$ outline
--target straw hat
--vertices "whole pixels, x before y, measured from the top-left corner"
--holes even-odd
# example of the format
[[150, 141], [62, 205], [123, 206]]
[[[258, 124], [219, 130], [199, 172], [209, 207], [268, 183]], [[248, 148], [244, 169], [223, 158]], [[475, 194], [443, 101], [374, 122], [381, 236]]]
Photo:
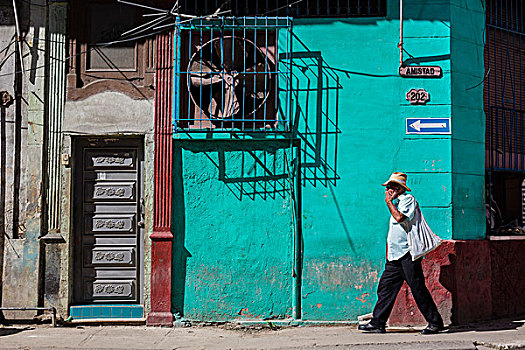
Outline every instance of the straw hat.
[[411, 189], [407, 187], [406, 183], [407, 179], [407, 175], [405, 173], [399, 172], [393, 172], [390, 177], [383, 185], [383, 186], [387, 186], [390, 182], [394, 182], [400, 185], [406, 189], [407, 191], [411, 191]]

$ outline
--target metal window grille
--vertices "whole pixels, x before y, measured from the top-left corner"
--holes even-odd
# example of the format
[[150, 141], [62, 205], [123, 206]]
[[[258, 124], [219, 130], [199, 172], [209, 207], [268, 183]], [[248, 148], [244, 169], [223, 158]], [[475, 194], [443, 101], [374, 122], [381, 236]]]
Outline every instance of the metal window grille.
[[485, 81], [484, 106], [487, 118], [486, 129], [486, 162], [487, 170], [492, 171], [514, 171], [525, 172], [525, 63], [525, 5], [522, 0], [488, 0], [486, 13], [487, 19], [485, 58], [487, 77]]
[[174, 119], [177, 131], [194, 132], [237, 132], [288, 132], [288, 119], [290, 104], [290, 80], [291, 69], [290, 62], [279, 63], [279, 52], [291, 52], [291, 19], [275, 17], [243, 17], [239, 18], [222, 18], [215, 20], [195, 20], [177, 24], [176, 29], [175, 83], [178, 94], [175, 98]]
[[180, 2], [183, 12], [196, 15], [206, 15], [220, 7], [225, 10], [231, 10], [231, 16], [264, 16], [268, 15], [275, 16], [307, 17], [386, 17], [386, 0], [233, 0], [229, 1], [221, 0], [184, 0]]

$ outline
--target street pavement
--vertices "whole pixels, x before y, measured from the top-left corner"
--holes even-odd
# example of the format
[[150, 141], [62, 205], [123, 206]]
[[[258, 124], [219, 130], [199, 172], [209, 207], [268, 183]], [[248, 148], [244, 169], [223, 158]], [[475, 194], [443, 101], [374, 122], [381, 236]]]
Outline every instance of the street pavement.
[[452, 327], [448, 331], [435, 335], [422, 335], [415, 329], [389, 329], [386, 334], [364, 334], [358, 331], [355, 325], [341, 326], [311, 326], [277, 327], [271, 324], [266, 325], [248, 326], [236, 324], [226, 324], [218, 326], [200, 326], [166, 328], [138, 326], [116, 326], [112, 325], [94, 326], [82, 325], [54, 328], [48, 325], [22, 325], [0, 326], [0, 349], [142, 349], [320, 349], [358, 349], [362, 350], [383, 349], [421, 350], [470, 349], [488, 350], [493, 349], [525, 349], [525, 321], [506, 320], [494, 322], [482, 323], [459, 328]]

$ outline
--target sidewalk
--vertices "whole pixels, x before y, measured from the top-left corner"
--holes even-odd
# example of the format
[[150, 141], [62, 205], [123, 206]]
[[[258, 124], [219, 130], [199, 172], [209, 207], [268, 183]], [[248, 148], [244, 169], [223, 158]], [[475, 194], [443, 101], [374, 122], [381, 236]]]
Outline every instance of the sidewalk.
[[460, 328], [451, 328], [447, 332], [436, 335], [424, 336], [413, 330], [390, 329], [386, 334], [362, 334], [354, 326], [336, 327], [292, 327], [273, 330], [269, 327], [243, 327], [233, 324], [218, 326], [196, 326], [185, 328], [159, 328], [140, 326], [85, 326], [53, 328], [49, 326], [17, 326], [0, 327], [0, 349], [184, 349], [358, 349], [362, 350], [381, 349], [423, 350], [466, 349], [525, 349], [525, 330], [524, 321], [499, 321]]

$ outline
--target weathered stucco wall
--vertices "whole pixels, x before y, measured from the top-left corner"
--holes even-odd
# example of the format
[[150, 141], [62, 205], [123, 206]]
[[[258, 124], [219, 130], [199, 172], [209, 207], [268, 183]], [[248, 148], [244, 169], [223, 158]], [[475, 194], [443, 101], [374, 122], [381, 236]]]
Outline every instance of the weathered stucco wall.
[[[484, 233], [482, 188], [476, 185], [465, 192], [464, 187], [474, 178], [477, 185], [483, 169], [482, 125], [479, 113], [472, 115], [470, 111], [479, 111], [482, 105], [480, 87], [465, 90], [478, 76], [483, 64], [478, 42], [483, 23], [478, 4], [469, 12], [473, 1], [452, 1], [442, 2], [405, 0], [405, 65], [439, 65], [444, 73], [441, 79], [413, 79], [399, 77], [399, 10], [397, 1], [388, 1], [388, 18], [295, 20], [293, 30], [293, 78], [296, 89], [291, 115], [299, 118], [298, 137], [302, 139], [302, 210], [304, 257], [301, 299], [303, 320], [355, 320], [357, 315], [371, 312], [376, 299], [375, 290], [384, 264], [389, 213], [384, 203], [384, 189], [381, 185], [393, 170], [408, 172], [410, 185], [432, 229], [443, 239], [459, 237], [477, 238]], [[235, 311], [254, 298], [248, 288], [261, 284], [251, 272], [239, 276], [235, 271], [245, 270], [245, 264], [237, 258], [238, 251], [258, 242], [268, 244], [285, 232], [291, 235], [289, 223], [280, 219], [282, 199], [248, 200], [236, 198], [231, 190], [220, 178], [217, 156], [213, 152], [206, 157], [198, 152], [184, 150], [181, 155], [183, 171], [174, 177], [175, 184], [182, 177], [181, 197], [174, 196], [174, 215], [183, 212], [183, 228], [174, 217], [175, 234], [184, 235], [174, 240], [187, 249], [187, 264], [174, 262], [173, 278], [180, 281], [174, 288], [174, 309], [180, 313], [180, 300], [184, 300], [183, 315], [190, 318], [236, 318]], [[406, 117], [452, 117], [454, 135], [406, 135], [405, 122]], [[411, 88], [423, 88], [431, 94], [426, 106], [411, 106], [404, 97]], [[271, 271], [282, 261], [293, 258], [293, 254], [274, 259], [277, 249], [270, 255], [262, 250], [257, 252], [266, 265], [253, 266]], [[453, 71], [453, 63], [464, 59], [463, 50], [475, 50], [468, 53], [471, 74], [462, 75], [459, 63]], [[229, 216], [233, 212], [244, 212], [256, 218], [257, 226]], [[458, 24], [458, 32], [468, 23], [474, 27], [460, 37], [451, 28]], [[261, 241], [259, 232], [266, 229], [267, 222], [272, 222], [272, 231]], [[474, 132], [472, 147], [465, 147], [465, 135]], [[270, 300], [255, 303], [258, 310], [270, 306]], [[218, 274], [203, 274], [204, 269], [214, 269]], [[223, 273], [225, 261], [233, 273]], [[252, 313], [249, 317], [262, 318], [265, 313]], [[461, 16], [462, 11], [470, 13], [468, 19]], [[217, 226], [220, 221], [227, 222], [227, 227]], [[292, 293], [290, 288], [278, 293]], [[470, 123], [477, 122], [473, 131]]]
[[[7, 66], [2, 66], [2, 72], [6, 74], [1, 80], [10, 86], [5, 87], [15, 98], [15, 103], [6, 110], [6, 115], [1, 124], [2, 129], [6, 134], [2, 136], [2, 176], [0, 183], [4, 191], [1, 201], [4, 210], [3, 214], [5, 234], [0, 232], [6, 239], [4, 246], [4, 261], [1, 302], [3, 306], [36, 306], [39, 302], [39, 261], [40, 245], [38, 239], [41, 233], [42, 185], [42, 151], [44, 128], [45, 75], [44, 70], [45, 58], [42, 53], [45, 49], [45, 41], [37, 39], [45, 37], [46, 13], [43, 1], [34, 0], [30, 2], [40, 6], [29, 12], [29, 3], [19, 4], [20, 28], [28, 45], [21, 44], [24, 58], [23, 67], [27, 70], [24, 74], [14, 75], [15, 71], [19, 71], [22, 66], [14, 67], [16, 40], [12, 4], [2, 6], [2, 17], [9, 25], [2, 28], [1, 37], [5, 44], [4, 58]], [[8, 318], [23, 318], [32, 316], [31, 313], [4, 313]], [[16, 90], [21, 94], [17, 99]]]
[[[15, 111], [15, 104], [9, 107], [0, 109], [0, 221], [0, 303], [2, 299], [2, 285], [4, 269], [4, 247], [9, 244], [12, 237], [13, 229], [13, 195], [14, 157]], [[14, 86], [15, 78], [14, 74], [15, 68], [15, 60], [13, 54], [15, 50], [15, 43], [13, 40], [14, 32], [12, 7], [2, 3], [0, 6], [0, 61], [3, 63], [1, 71], [6, 74], [0, 75], [0, 91], [7, 91], [10, 95], [14, 97]]]
[[[106, 135], [110, 137], [133, 136], [144, 137], [144, 197], [146, 210], [144, 240], [142, 246], [145, 258], [143, 275], [144, 283], [143, 297], [146, 310], [149, 306], [150, 264], [150, 243], [149, 236], [152, 232], [153, 194], [153, 154], [154, 150], [153, 133], [153, 102], [149, 100], [135, 100], [121, 93], [110, 91], [95, 95], [80, 101], [66, 101], [63, 127], [64, 137], [62, 153], [72, 155], [73, 138], [81, 136], [92, 136], [97, 137]], [[48, 288], [50, 292], [45, 295], [46, 301], [53, 302], [63, 316], [67, 315], [68, 307], [72, 297], [72, 286], [74, 282], [73, 269], [73, 241], [74, 229], [71, 225], [73, 214], [73, 199], [75, 194], [71, 192], [73, 182], [71, 167], [63, 166], [63, 177], [61, 193], [62, 203], [61, 234], [64, 238], [65, 242], [49, 248], [48, 260], [54, 257], [66, 257], [54, 261], [58, 265], [48, 281], [56, 288]], [[76, 160], [71, 159], [71, 163]]]

